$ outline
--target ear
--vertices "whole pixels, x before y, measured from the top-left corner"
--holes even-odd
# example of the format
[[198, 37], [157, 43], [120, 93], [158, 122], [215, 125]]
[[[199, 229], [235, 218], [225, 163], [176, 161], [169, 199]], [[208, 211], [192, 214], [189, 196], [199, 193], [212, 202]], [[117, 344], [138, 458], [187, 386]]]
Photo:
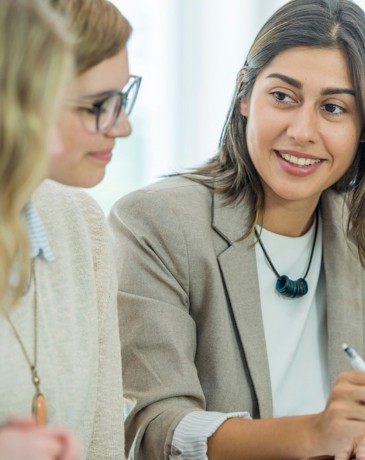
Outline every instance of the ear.
[[[248, 69], [247, 67], [243, 67], [239, 72], [237, 76], [236, 86], [237, 84], [236, 90], [238, 94], [240, 93], [243, 87], [245, 74], [247, 73]], [[240, 111], [241, 115], [247, 118], [248, 116], [248, 104], [247, 100], [244, 100], [244, 98], [241, 98], [240, 105]]]
[[[241, 115], [247, 118], [248, 118], [249, 106], [248, 101], [247, 103], [246, 99], [242, 99], [240, 102], [240, 111]], [[364, 134], [364, 138], [365, 140], [365, 136]]]

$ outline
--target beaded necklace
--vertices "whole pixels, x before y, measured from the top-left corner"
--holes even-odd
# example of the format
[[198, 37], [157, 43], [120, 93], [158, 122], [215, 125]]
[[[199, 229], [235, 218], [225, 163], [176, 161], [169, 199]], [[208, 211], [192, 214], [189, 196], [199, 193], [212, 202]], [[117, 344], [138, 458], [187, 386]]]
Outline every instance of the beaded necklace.
[[273, 264], [264, 246], [259, 234], [255, 228], [254, 232], [257, 240], [260, 245], [266, 259], [277, 278], [275, 288], [277, 292], [286, 297], [291, 298], [298, 298], [304, 296], [308, 291], [308, 285], [305, 279], [307, 276], [310, 269], [315, 247], [317, 238], [318, 228], [318, 213], [316, 210], [316, 217], [315, 232], [310, 256], [308, 264], [307, 269], [303, 277], [296, 280], [292, 280], [286, 275], [280, 275]]

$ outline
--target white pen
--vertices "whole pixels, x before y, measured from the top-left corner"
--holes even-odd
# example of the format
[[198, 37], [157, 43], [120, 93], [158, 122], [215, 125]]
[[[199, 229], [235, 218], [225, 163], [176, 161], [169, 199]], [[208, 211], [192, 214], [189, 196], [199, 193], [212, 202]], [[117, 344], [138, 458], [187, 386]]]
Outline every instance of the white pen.
[[344, 350], [352, 368], [355, 370], [365, 371], [365, 362], [362, 358], [355, 350], [344, 343], [342, 346], [343, 350]]

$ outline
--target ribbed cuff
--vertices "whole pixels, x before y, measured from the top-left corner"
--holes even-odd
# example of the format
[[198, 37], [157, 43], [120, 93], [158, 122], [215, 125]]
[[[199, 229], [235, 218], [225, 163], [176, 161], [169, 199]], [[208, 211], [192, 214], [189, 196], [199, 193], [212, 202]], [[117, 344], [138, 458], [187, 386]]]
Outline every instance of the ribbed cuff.
[[226, 420], [235, 417], [249, 419], [251, 418], [248, 412], [225, 413], [201, 411], [196, 411], [188, 414], [184, 417], [176, 428], [173, 437], [171, 451], [169, 457], [170, 460], [208, 460], [207, 455], [207, 440], [219, 427]]

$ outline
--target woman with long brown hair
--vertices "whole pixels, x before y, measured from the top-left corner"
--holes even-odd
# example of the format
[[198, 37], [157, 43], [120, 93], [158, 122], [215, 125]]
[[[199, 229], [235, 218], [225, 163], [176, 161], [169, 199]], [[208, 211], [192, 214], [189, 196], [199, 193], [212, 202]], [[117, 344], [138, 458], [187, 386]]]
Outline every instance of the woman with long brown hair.
[[365, 179], [364, 123], [365, 117], [365, 15], [362, 9], [350, 0], [291, 0], [274, 13], [259, 32], [238, 75], [236, 89], [221, 139], [219, 151], [207, 164], [192, 173], [168, 179], [124, 197], [113, 208], [110, 218], [118, 260], [119, 280], [119, 301], [126, 407], [126, 452], [130, 459], [298, 459], [326, 455], [338, 459], [364, 456], [365, 416], [365, 373], [351, 371], [341, 346], [346, 341], [364, 355], [365, 275], [364, 205]]

